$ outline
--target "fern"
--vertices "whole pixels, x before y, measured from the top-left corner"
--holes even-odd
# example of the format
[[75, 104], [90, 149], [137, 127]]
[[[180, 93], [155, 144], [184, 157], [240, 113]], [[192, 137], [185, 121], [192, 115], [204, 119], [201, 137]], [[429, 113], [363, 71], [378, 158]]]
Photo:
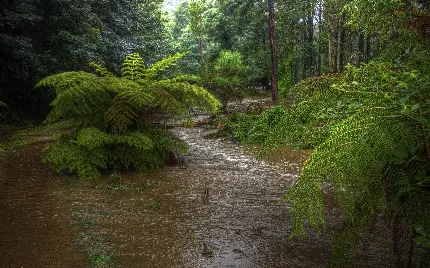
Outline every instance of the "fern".
[[97, 74], [102, 77], [114, 77], [113, 73], [110, 72], [105, 68], [99, 65], [94, 62], [90, 62], [89, 65], [89, 66], [93, 68], [96, 73]]
[[125, 60], [122, 65], [123, 67], [121, 71], [122, 78], [128, 79], [129, 80], [136, 81], [140, 79], [145, 79], [146, 77], [144, 76], [145, 70], [145, 65], [143, 60], [138, 53], [134, 53], [128, 56], [127, 56]]
[[[350, 110], [351, 115], [346, 114], [347, 119], [331, 126], [329, 130], [329, 137], [317, 147], [304, 165], [300, 177], [292, 189], [286, 194], [285, 199], [292, 204], [291, 210], [294, 236], [305, 236], [305, 219], [315, 228], [325, 228], [324, 208], [322, 188], [326, 184], [331, 185], [337, 201], [343, 213], [347, 218], [344, 228], [335, 237], [333, 249], [334, 256], [332, 264], [336, 267], [344, 267], [348, 265], [356, 243], [367, 231], [366, 227], [378, 213], [392, 217], [401, 214], [409, 226], [424, 222], [430, 227], [430, 214], [427, 209], [430, 204], [430, 196], [425, 187], [417, 178], [430, 174], [429, 163], [429, 153], [426, 149], [429, 143], [430, 124], [428, 120], [430, 109], [428, 88], [430, 81], [428, 76], [417, 71], [397, 70], [387, 63], [380, 64], [374, 63], [359, 69], [350, 68], [343, 76], [343, 81], [331, 87], [340, 97], [345, 96], [360, 102], [362, 106], [358, 111]], [[314, 110], [305, 103], [300, 103], [309, 110], [300, 111], [304, 113]], [[311, 102], [314, 97], [307, 97]], [[428, 227], [425, 232], [430, 233]], [[414, 197], [419, 195], [419, 200]]]
[[[154, 131], [145, 126], [149, 123], [146, 116], [152, 112], [162, 110], [188, 121], [192, 120], [188, 113], [188, 107], [196, 107], [215, 113], [220, 105], [219, 101], [203, 88], [193, 84], [197, 79], [191, 76], [180, 76], [169, 79], [157, 80], [159, 73], [174, 65], [185, 54], [177, 54], [162, 60], [147, 68], [143, 60], [138, 53], [133, 53], [124, 60], [121, 78], [115, 76], [104, 68], [94, 63], [89, 63], [95, 70], [95, 74], [84, 72], [67, 72], [49, 76], [41, 80], [35, 87], [54, 87], [57, 95], [51, 104], [52, 108], [46, 119], [47, 123], [71, 119], [81, 122], [77, 132], [76, 139], [72, 137], [60, 141], [52, 146], [45, 160], [52, 163], [57, 169], [67, 169], [71, 172], [76, 172], [81, 178], [97, 176], [99, 168], [128, 168], [133, 167], [140, 170], [163, 166], [166, 154], [182, 154], [187, 151], [185, 145], [164, 132], [153, 135]], [[144, 129], [139, 129], [139, 125], [144, 125]]]
[[80, 178], [93, 178], [100, 175], [99, 168], [107, 168], [108, 158], [108, 154], [103, 148], [99, 148], [90, 150], [77, 144], [77, 142], [69, 137], [64, 137], [53, 145], [46, 147], [49, 151], [42, 161], [46, 163], [48, 162], [54, 165], [58, 171], [63, 170], [67, 170], [72, 173], [76, 172]]

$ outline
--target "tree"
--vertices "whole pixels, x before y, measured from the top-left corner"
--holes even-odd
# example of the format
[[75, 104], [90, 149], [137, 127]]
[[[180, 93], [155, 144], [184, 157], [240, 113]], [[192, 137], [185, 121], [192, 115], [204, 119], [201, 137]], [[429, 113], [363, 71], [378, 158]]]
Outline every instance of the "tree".
[[204, 46], [203, 42], [204, 42], [205, 27], [204, 22], [203, 15], [206, 9], [207, 9], [205, 0], [200, 0], [198, 1], [194, 0], [189, 3], [189, 10], [188, 8], [190, 18], [189, 23], [190, 28], [199, 46], [200, 58], [201, 63], [202, 65], [204, 60], [204, 56], [203, 49], [204, 51]]
[[147, 58], [156, 60], [166, 56], [166, 46], [164, 40], [165, 29], [161, 15], [161, 1], [136, 0], [107, 1], [83, 0], [71, 1], [65, 0], [51, 1], [45, 0], [41, 1], [26, 0], [22, 1], [1, 1], [0, 30], [0, 36], [2, 40], [0, 44], [0, 81], [1, 85], [0, 98], [8, 103], [11, 111], [24, 116], [45, 115], [45, 108], [53, 96], [33, 90], [34, 85], [40, 78], [53, 73], [85, 68], [90, 61], [102, 62], [117, 74], [120, 70], [120, 65], [124, 57], [133, 51], [139, 51]]
[[268, 0], [269, 16], [269, 34], [271, 53], [271, 68], [272, 72], [271, 77], [271, 82], [272, 100], [274, 104], [278, 104], [278, 73], [277, 71], [278, 67], [276, 42], [275, 31], [275, 13], [274, 0]]
[[164, 130], [152, 127], [148, 118], [148, 114], [155, 110], [163, 111], [190, 121], [187, 107], [197, 107], [214, 112], [221, 106], [217, 99], [204, 89], [186, 81], [195, 78], [187, 76], [179, 76], [171, 78], [161, 78], [160, 73], [175, 64], [184, 54], [176, 54], [153, 64], [150, 68], [146, 68], [143, 60], [138, 53], [133, 53], [126, 58], [122, 65], [121, 78], [115, 76], [104, 68], [94, 63], [89, 64], [95, 69], [96, 74], [81, 71], [77, 72], [66, 72], [49, 76], [41, 80], [35, 87], [54, 87], [56, 91], [56, 97], [51, 104], [52, 109], [46, 119], [47, 123], [64, 120], [74, 120], [80, 123], [75, 136], [66, 135], [53, 145], [44, 160], [51, 163], [59, 170], [64, 169], [77, 173], [80, 178], [89, 178], [99, 175], [99, 169], [104, 168], [122, 169], [132, 167], [142, 170], [163, 165], [166, 153], [183, 154], [186, 150], [186, 146]]
[[204, 78], [205, 87], [209, 88], [221, 102], [225, 108], [230, 100], [241, 100], [244, 96], [243, 75], [246, 68], [243, 63], [242, 57], [240, 53], [236, 51], [223, 50], [215, 62], [213, 72], [206, 72], [207, 77]]
[[[420, 267], [428, 267], [430, 257], [430, 196], [429, 192], [430, 158], [429, 142], [430, 132], [430, 106], [428, 102], [430, 79], [428, 75], [430, 71], [429, 65], [422, 60], [430, 56], [428, 39], [420, 35], [419, 28], [413, 23], [420, 16], [426, 17], [425, 21], [430, 25], [430, 16], [426, 10], [417, 10], [415, 5], [407, 1], [385, 1], [373, 2], [365, 0], [357, 0], [345, 6], [350, 15], [349, 24], [362, 29], [367, 35], [376, 30], [387, 30], [394, 27], [402, 33], [402, 37], [384, 36], [380, 37], [391, 41], [380, 54], [379, 59], [357, 68], [350, 66], [330, 88], [326, 88], [318, 96], [321, 100], [309, 97], [301, 105], [308, 106], [310, 102], [315, 106], [326, 105], [322, 100], [329, 98], [338, 100], [341, 106], [344, 100], [356, 100], [355, 110], [344, 119], [334, 124], [324, 142], [320, 143], [305, 164], [297, 182], [285, 197], [292, 205], [291, 212], [293, 217], [294, 235], [305, 235], [304, 222], [305, 218], [314, 228], [325, 228], [322, 184], [328, 183], [332, 186], [334, 194], [346, 219], [345, 226], [334, 236], [332, 266], [337, 267], [348, 267], [355, 250], [356, 242], [365, 238], [371, 228], [372, 221], [380, 214], [390, 219], [393, 235], [393, 245], [398, 267], [411, 267], [413, 250], [415, 244], [420, 244], [427, 248], [427, 257], [424, 257]], [[308, 91], [315, 95], [318, 88], [309, 85]], [[404, 19], [407, 13], [410, 21]]]

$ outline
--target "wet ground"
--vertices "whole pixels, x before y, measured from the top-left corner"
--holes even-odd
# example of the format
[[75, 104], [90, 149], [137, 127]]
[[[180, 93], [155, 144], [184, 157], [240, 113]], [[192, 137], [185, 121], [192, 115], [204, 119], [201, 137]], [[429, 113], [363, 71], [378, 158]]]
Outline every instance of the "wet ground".
[[[203, 138], [210, 130], [203, 128], [175, 128], [174, 132], [189, 143], [190, 151], [183, 164], [150, 171], [142, 174], [132, 172], [119, 175], [106, 175], [96, 181], [80, 181], [72, 177], [57, 174], [48, 166], [40, 163], [42, 141], [4, 155], [0, 163], [0, 267], [326, 267], [330, 257], [331, 230], [343, 220], [335, 208], [328, 208], [328, 233], [311, 232], [307, 240], [289, 240], [290, 228], [286, 204], [281, 201], [282, 196], [297, 178], [300, 165], [309, 153], [284, 149], [273, 154], [266, 160], [257, 160], [252, 150], [238, 146], [228, 140]], [[380, 223], [376, 229], [371, 240], [360, 248], [355, 267], [394, 267], [388, 231]]]

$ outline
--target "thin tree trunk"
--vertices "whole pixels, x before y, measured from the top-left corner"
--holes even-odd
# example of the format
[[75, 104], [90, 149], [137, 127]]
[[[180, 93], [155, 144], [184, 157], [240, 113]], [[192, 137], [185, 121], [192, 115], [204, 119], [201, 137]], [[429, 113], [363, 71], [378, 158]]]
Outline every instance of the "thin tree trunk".
[[334, 34], [334, 59], [333, 57], [334, 65], [334, 72], [337, 73], [338, 71], [338, 64], [339, 46], [339, 32], [337, 27]]
[[269, 13], [269, 33], [271, 52], [272, 73], [271, 78], [271, 80], [272, 100], [274, 104], [278, 104], [278, 91], [277, 70], [277, 52], [276, 47], [275, 28], [274, 7], [274, 1], [276, 0], [270, 0], [268, 1]]
[[360, 33], [358, 43], [358, 48], [359, 52], [357, 64], [357, 67], [361, 66], [360, 65], [364, 60], [365, 52], [364, 35], [363, 33]]
[[369, 36], [367, 36], [366, 41], [366, 47], [365, 62], [368, 63], [370, 59], [371, 55], [371, 37]]
[[307, 59], [308, 65], [308, 69], [307, 73], [309, 77], [314, 75], [314, 61], [315, 63], [314, 56], [314, 43], [313, 45], [314, 39], [314, 27], [313, 22], [314, 12], [310, 12], [312, 13], [308, 15], [307, 27], [308, 29], [307, 43], [308, 49], [308, 61]]
[[344, 68], [344, 63], [345, 45], [345, 39], [346, 31], [344, 26], [342, 26], [340, 37], [339, 48], [339, 71], [342, 72], [343, 72]]
[[322, 19], [322, 0], [319, 4], [318, 9], [318, 49], [317, 68], [317, 75], [320, 76], [322, 71], [322, 60], [321, 58], [323, 53], [322, 46], [322, 32], [323, 28]]

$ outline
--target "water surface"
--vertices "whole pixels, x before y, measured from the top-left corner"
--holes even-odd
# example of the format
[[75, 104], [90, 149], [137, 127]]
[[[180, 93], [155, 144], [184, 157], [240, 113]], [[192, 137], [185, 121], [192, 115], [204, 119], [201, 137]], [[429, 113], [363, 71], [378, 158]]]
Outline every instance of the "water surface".
[[[51, 167], [40, 163], [42, 143], [34, 144], [4, 156], [0, 172], [0, 253], [4, 267], [327, 267], [330, 257], [332, 229], [340, 225], [342, 219], [334, 207], [328, 207], [328, 232], [322, 233], [311, 231], [305, 240], [289, 240], [291, 230], [287, 212], [288, 206], [281, 201], [282, 196], [298, 177], [300, 164], [307, 157], [307, 152], [287, 150], [276, 152], [267, 160], [260, 160], [249, 150], [235, 144], [229, 140], [204, 138], [211, 130], [203, 128], [177, 128], [172, 130], [189, 144], [190, 154], [184, 158], [182, 164], [154, 170], [141, 174], [133, 172], [121, 173], [121, 178], [107, 174], [95, 181], [80, 181], [72, 177], [56, 174]], [[376, 226], [372, 240], [360, 247], [355, 267], [393, 267], [393, 261], [389, 231], [381, 223]]]

